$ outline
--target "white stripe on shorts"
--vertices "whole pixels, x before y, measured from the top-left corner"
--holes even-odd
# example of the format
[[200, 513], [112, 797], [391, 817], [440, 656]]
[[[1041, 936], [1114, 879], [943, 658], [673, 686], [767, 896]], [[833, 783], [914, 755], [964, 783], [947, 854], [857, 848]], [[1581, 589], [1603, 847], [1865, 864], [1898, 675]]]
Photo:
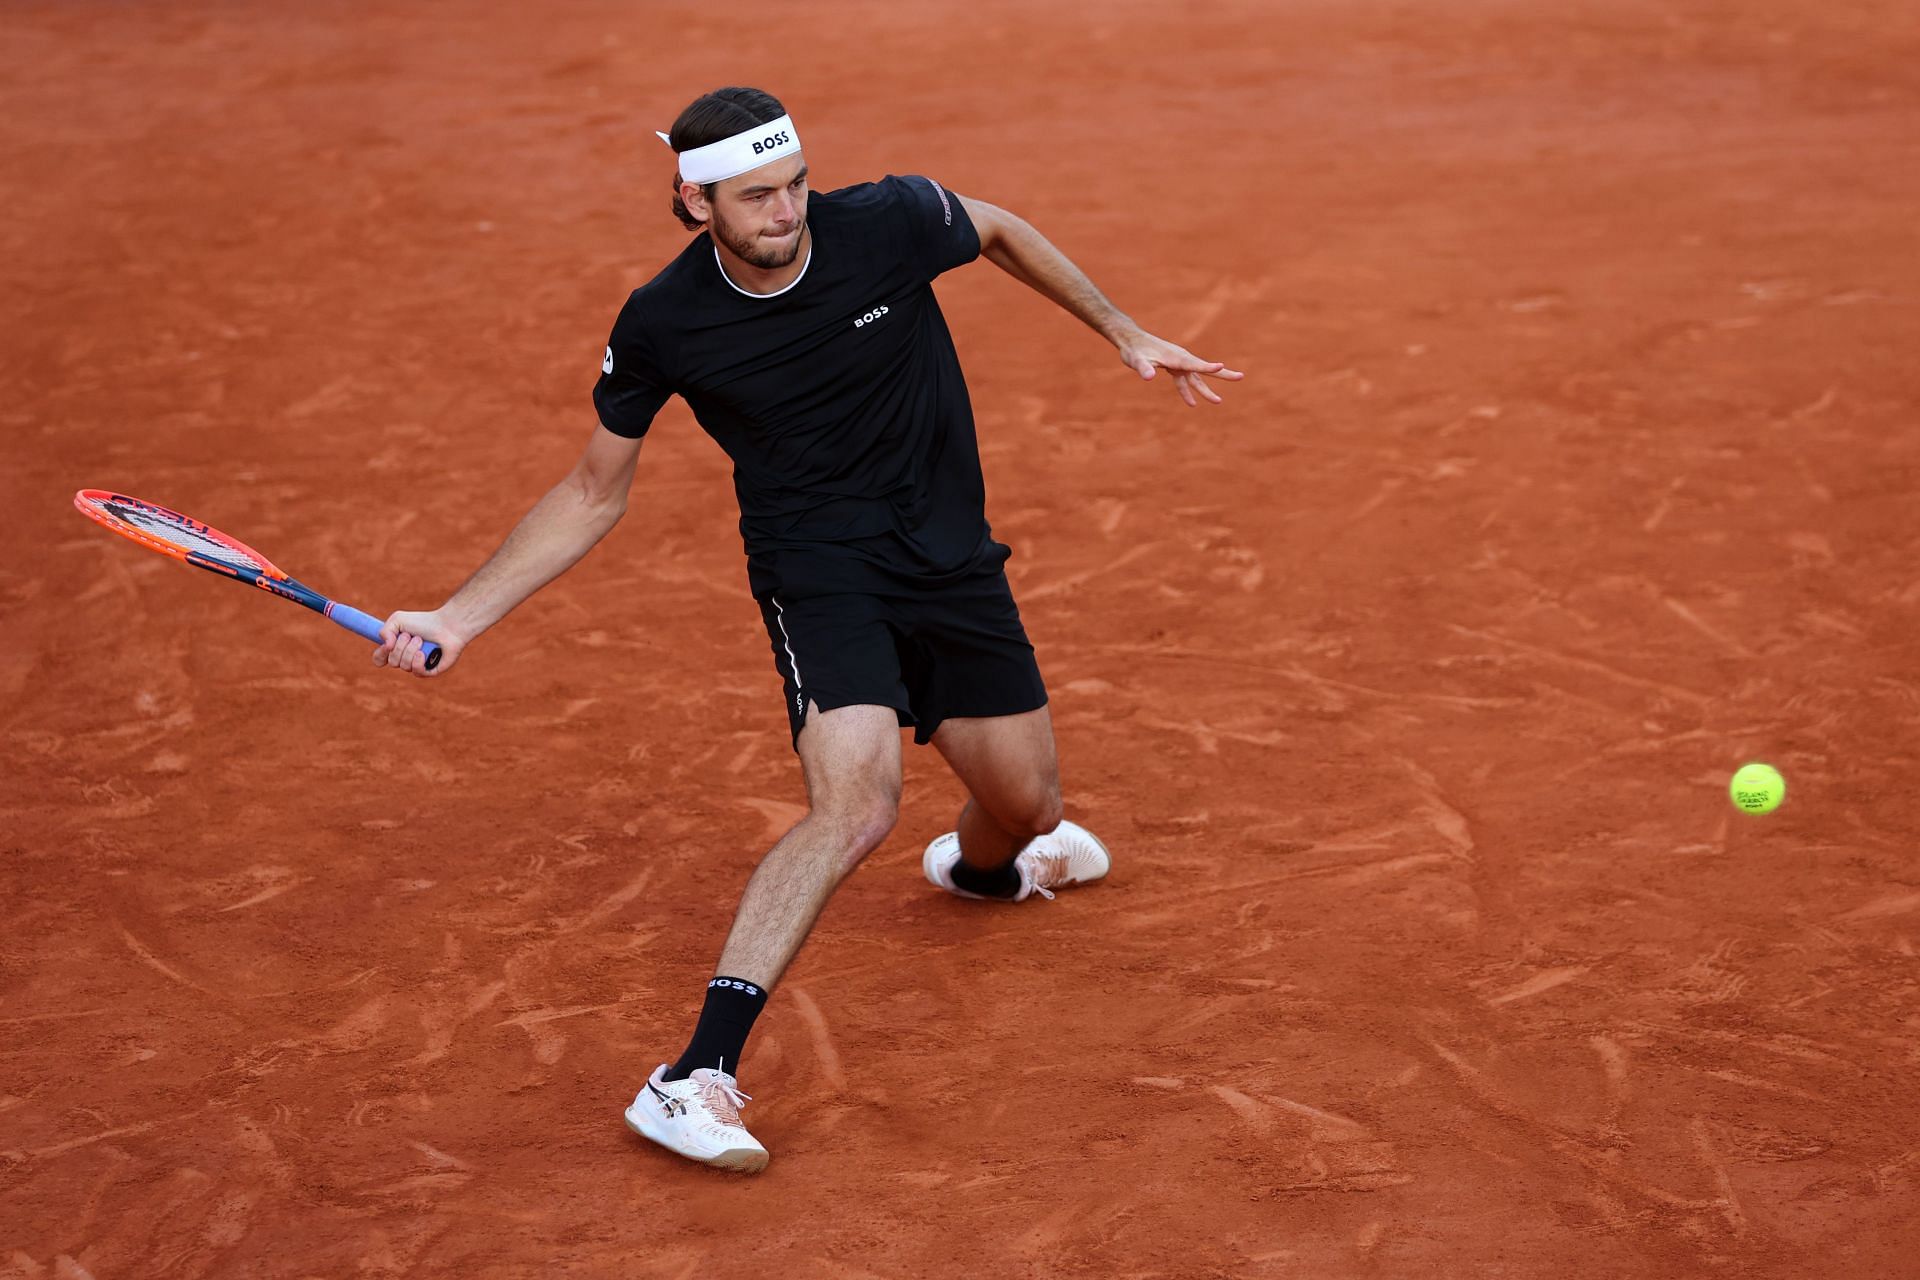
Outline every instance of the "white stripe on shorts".
[[783, 610], [776, 596], [770, 598], [776, 609], [776, 621], [780, 628], [797, 691], [803, 689], [803, 682], [797, 666], [797, 660], [791, 645], [790, 637], [784, 624]]

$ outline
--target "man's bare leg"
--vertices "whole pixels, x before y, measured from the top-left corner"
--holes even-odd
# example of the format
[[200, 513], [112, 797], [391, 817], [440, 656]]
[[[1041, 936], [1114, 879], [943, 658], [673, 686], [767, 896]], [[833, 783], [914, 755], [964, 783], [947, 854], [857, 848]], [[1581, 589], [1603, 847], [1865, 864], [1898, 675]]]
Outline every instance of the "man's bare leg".
[[1062, 806], [1056, 751], [1048, 709], [1044, 706], [1034, 711], [1006, 717], [948, 719], [936, 731], [931, 739], [970, 794], [957, 823], [962, 861], [969, 867], [989, 871], [1005, 867], [1036, 836], [1052, 831], [1062, 819]]
[[901, 781], [899, 732], [895, 713], [889, 708], [861, 705], [821, 712], [812, 706], [797, 744], [808, 788], [810, 811], [763, 858], [746, 887], [692, 1037], [664, 1079], [681, 1080], [703, 1067], [737, 1074], [740, 1054], [771, 990], [801, 946], [835, 888], [887, 835], [896, 820]]
[[890, 708], [861, 705], [821, 712], [813, 705], [797, 743], [808, 790], [810, 810], [762, 860], [745, 889], [691, 1042], [676, 1063], [657, 1068], [624, 1114], [629, 1127], [680, 1155], [714, 1166], [752, 1172], [765, 1167], [769, 1153], [743, 1126], [737, 1108], [750, 1099], [737, 1088], [738, 1058], [769, 991], [801, 947], [833, 890], [886, 836], [896, 821], [901, 782], [898, 718]]
[[1044, 708], [1012, 716], [946, 720], [932, 738], [971, 795], [960, 814], [956, 832], [937, 837], [923, 852], [922, 869], [931, 883], [965, 897], [1020, 901], [1036, 893], [1050, 899], [1056, 890], [1105, 878], [1112, 864], [1108, 849], [1095, 835], [1063, 818], [1055, 748], [1048, 713]]
[[772, 988], [797, 953], [834, 889], [891, 831], [897, 819], [901, 785], [900, 733], [894, 709], [858, 704], [823, 712], [811, 706], [798, 746], [809, 796], [809, 811], [762, 860], [745, 889], [716, 972]]

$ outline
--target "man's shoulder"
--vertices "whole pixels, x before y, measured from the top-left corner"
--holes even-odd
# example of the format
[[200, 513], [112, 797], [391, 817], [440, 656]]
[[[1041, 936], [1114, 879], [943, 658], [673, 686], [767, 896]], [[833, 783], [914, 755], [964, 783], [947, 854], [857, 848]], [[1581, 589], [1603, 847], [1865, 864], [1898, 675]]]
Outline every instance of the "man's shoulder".
[[910, 183], [928, 183], [927, 179], [888, 175], [876, 180], [852, 185], [814, 196], [809, 211], [810, 220], [823, 210], [831, 217], [884, 217], [912, 198]]
[[702, 268], [711, 260], [713, 253], [711, 238], [708, 233], [702, 232], [692, 238], [683, 250], [664, 266], [647, 282], [630, 295], [630, 301], [642, 299], [661, 299], [698, 286]]
[[644, 284], [631, 292], [621, 310], [615, 331], [637, 336], [650, 328], [649, 319], [674, 315], [701, 292], [701, 271], [705, 263], [711, 261], [713, 252], [709, 236], [703, 232], [692, 239], [686, 247]]

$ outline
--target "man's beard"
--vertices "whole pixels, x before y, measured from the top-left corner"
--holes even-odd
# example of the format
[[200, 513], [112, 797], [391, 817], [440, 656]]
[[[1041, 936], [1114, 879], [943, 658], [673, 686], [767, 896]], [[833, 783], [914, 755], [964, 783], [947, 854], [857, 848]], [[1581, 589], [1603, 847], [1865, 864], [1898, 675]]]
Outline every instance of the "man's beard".
[[735, 255], [753, 267], [764, 270], [779, 269], [792, 264], [798, 256], [805, 239], [805, 221], [800, 224], [799, 233], [794, 235], [791, 245], [784, 247], [772, 247], [763, 243], [757, 235], [742, 235], [718, 217], [717, 212], [711, 223], [711, 231]]

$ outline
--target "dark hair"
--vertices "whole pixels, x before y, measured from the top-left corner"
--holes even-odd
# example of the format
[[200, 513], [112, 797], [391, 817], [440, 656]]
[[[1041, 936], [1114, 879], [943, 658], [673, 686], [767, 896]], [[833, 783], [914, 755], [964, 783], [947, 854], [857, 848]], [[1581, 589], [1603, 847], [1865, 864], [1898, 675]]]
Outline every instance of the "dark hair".
[[[777, 99], [762, 90], [746, 87], [724, 87], [702, 95], [682, 111], [670, 129], [670, 144], [676, 153], [711, 144], [782, 117], [787, 111]], [[677, 169], [673, 181], [672, 212], [688, 230], [701, 230], [707, 224], [693, 217], [679, 194], [682, 178]], [[703, 194], [711, 200], [716, 183], [702, 184]]]

